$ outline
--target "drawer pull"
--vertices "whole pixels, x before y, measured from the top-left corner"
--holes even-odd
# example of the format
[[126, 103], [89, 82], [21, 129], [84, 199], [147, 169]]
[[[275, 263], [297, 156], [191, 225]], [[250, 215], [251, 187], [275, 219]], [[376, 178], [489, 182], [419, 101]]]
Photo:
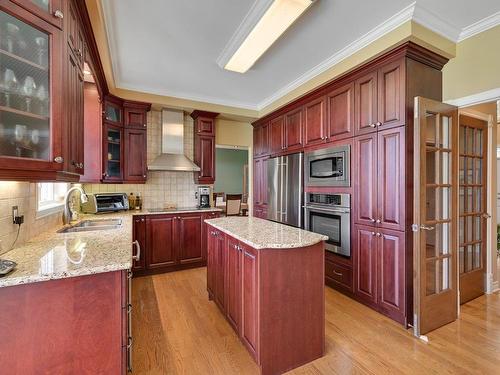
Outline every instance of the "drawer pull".
[[343, 276], [343, 274], [341, 272], [337, 272], [334, 268], [333, 273], [338, 276]]

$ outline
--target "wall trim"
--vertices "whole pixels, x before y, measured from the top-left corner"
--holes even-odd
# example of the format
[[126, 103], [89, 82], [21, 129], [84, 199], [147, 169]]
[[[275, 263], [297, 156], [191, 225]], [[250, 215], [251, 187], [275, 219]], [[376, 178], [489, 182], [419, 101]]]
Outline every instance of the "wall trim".
[[462, 29], [458, 38], [457, 42], [460, 42], [475, 35], [483, 32], [489, 29], [500, 25], [500, 11], [495, 13]]
[[419, 3], [413, 3], [414, 9], [412, 20], [442, 36], [454, 42], [456, 42], [460, 34], [461, 30], [444, 19], [439, 15], [431, 11], [423, 6]]
[[492, 281], [491, 289], [491, 293], [495, 292], [499, 290], [500, 290], [500, 285], [499, 281], [494, 281], [493, 283]]
[[500, 88], [496, 88], [494, 89], [474, 94], [460, 98], [447, 100], [445, 103], [457, 106], [458, 107], [464, 107], [479, 104], [495, 101], [500, 99]]

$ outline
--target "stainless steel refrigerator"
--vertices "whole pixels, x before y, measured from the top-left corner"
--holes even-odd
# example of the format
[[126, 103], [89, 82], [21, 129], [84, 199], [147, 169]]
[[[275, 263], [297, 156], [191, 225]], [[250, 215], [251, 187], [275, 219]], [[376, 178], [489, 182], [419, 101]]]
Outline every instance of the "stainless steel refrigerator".
[[302, 202], [303, 196], [303, 153], [297, 153], [290, 155], [272, 158], [268, 159], [268, 219], [274, 221], [298, 227], [302, 227], [303, 223]]

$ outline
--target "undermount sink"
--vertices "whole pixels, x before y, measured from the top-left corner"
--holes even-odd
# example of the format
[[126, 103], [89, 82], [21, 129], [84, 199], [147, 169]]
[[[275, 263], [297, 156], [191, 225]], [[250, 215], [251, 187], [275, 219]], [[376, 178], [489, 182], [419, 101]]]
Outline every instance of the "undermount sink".
[[69, 233], [73, 232], [94, 231], [114, 229], [120, 228], [122, 225], [122, 219], [116, 218], [114, 219], [102, 219], [84, 220], [76, 224], [60, 229], [57, 233]]

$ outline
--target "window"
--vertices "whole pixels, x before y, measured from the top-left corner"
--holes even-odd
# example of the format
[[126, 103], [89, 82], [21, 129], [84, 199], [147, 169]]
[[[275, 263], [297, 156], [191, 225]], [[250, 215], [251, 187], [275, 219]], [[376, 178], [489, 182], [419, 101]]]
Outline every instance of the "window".
[[69, 183], [37, 183], [37, 214], [42, 215], [48, 214], [54, 212], [60, 211], [62, 209], [64, 202], [64, 197], [69, 187]]

